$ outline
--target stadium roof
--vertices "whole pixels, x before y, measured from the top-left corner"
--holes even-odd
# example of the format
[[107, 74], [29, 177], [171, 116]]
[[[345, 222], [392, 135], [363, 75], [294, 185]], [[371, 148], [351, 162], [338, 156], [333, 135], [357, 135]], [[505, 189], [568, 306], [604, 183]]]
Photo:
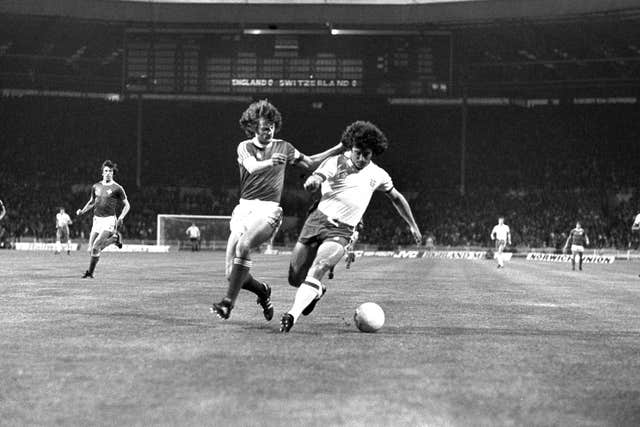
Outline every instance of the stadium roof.
[[486, 96], [527, 93], [559, 93], [575, 87], [623, 95], [640, 93], [640, 0], [536, 0], [380, 1], [302, 0], [283, 2], [268, 0], [221, 1], [115, 0], [0, 0], [0, 73], [29, 80], [31, 70], [50, 79], [87, 80], [79, 69], [91, 67], [91, 90], [99, 90], [102, 75], [107, 87], [120, 86], [122, 70], [123, 39], [126, 33], [136, 30], [162, 32], [199, 32], [224, 31], [237, 34], [307, 34], [311, 33], [331, 35], [340, 30], [359, 31], [363, 34], [389, 34], [415, 31], [418, 35], [436, 31], [452, 35], [455, 70], [454, 79], [473, 89], [472, 93]]
[[401, 1], [353, 1], [330, 0], [320, 1], [307, 0], [287, 1], [255, 0], [236, 1], [100, 0], [1, 0], [0, 13], [21, 15], [50, 16], [132, 22], [219, 24], [226, 23], [286, 25], [307, 24], [396, 25], [461, 25], [519, 19], [557, 20], [588, 16], [640, 16], [640, 2], [636, 0], [466, 0], [451, 1], [425, 0]]

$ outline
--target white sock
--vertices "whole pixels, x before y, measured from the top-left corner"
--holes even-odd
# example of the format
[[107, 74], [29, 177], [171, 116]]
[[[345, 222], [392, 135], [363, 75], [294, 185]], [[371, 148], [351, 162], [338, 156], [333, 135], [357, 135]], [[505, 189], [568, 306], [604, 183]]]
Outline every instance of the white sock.
[[304, 309], [317, 297], [321, 294], [321, 284], [317, 279], [308, 277], [300, 286], [297, 291], [293, 304], [289, 312], [294, 318], [294, 323], [298, 319]]

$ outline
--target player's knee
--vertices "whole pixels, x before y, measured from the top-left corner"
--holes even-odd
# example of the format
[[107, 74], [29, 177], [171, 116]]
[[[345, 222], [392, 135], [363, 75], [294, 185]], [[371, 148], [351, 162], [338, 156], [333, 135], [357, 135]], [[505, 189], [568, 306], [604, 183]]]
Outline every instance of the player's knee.
[[238, 257], [246, 258], [250, 253], [251, 249], [250, 242], [244, 239], [240, 239], [237, 243], [235, 249], [235, 256]]
[[314, 262], [312, 268], [316, 273], [317, 274], [323, 275], [331, 269], [335, 264], [336, 263], [332, 263], [330, 259], [322, 257], [323, 258], [317, 258]]

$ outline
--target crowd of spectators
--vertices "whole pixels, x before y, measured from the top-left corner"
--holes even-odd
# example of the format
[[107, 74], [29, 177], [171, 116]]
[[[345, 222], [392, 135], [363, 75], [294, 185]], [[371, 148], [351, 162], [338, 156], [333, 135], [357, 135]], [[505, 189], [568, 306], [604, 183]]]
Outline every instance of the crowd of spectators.
[[[640, 206], [634, 173], [640, 165], [640, 113], [633, 107], [610, 106], [536, 109], [482, 108], [470, 111], [466, 138], [460, 138], [461, 114], [454, 108], [404, 108], [379, 105], [365, 107], [361, 114], [350, 116], [353, 105], [330, 104], [321, 112], [309, 110], [309, 106], [281, 104], [285, 120], [282, 135], [310, 155], [337, 141], [343, 126], [353, 119], [372, 118], [392, 140], [390, 150], [375, 161], [389, 171], [397, 188], [408, 198], [422, 232], [440, 247], [490, 246], [489, 232], [500, 215], [511, 228], [513, 244], [520, 248], [560, 248], [577, 219], [583, 224], [595, 248], [636, 248], [638, 237], [630, 232], [630, 222]], [[51, 241], [55, 236], [54, 217], [60, 206], [73, 213], [87, 202], [91, 184], [100, 180], [99, 166], [107, 157], [121, 165], [115, 179], [125, 187], [133, 207], [123, 229], [126, 240], [155, 241], [157, 213], [229, 215], [237, 201], [238, 175], [234, 148], [243, 136], [235, 124], [244, 105], [225, 106], [164, 104], [147, 106], [142, 134], [136, 134], [135, 105], [45, 98], [21, 99], [0, 99], [1, 137], [0, 198], [6, 203], [7, 215], [0, 224], [0, 242], [5, 246], [24, 239]], [[411, 242], [411, 235], [383, 195], [375, 195], [365, 218], [360, 242], [391, 249]], [[287, 216], [303, 219], [312, 197], [300, 189], [305, 175], [293, 168], [288, 172], [283, 206]], [[89, 215], [75, 219], [71, 230], [73, 239], [86, 239], [91, 224]], [[290, 221], [276, 238], [276, 243], [292, 244], [302, 221]], [[461, 149], [465, 150], [465, 172], [460, 173]], [[143, 152], [139, 170], [136, 159], [138, 148]]]

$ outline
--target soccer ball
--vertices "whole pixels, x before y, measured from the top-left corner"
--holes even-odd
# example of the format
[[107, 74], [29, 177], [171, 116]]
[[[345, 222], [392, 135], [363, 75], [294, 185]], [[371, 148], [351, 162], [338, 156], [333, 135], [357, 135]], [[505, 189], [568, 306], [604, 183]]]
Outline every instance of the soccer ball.
[[383, 326], [385, 321], [385, 315], [383, 309], [377, 304], [372, 302], [368, 302], [362, 304], [356, 308], [354, 315], [354, 321], [357, 328], [362, 332], [375, 332]]

